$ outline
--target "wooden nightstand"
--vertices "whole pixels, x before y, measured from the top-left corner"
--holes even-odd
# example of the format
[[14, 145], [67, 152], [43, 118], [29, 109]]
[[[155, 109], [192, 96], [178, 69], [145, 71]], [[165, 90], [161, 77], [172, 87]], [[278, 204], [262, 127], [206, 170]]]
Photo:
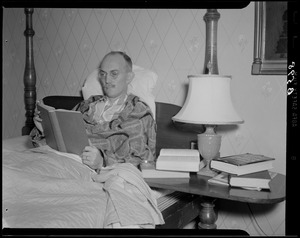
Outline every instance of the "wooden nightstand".
[[[157, 179], [159, 178], [144, 179], [150, 187], [157, 188], [169, 189], [193, 195], [198, 195], [197, 199], [186, 200], [186, 209], [189, 209], [194, 212], [198, 212], [200, 221], [198, 224], [198, 228], [203, 229], [216, 229], [217, 227], [215, 223], [217, 219], [214, 202], [217, 198], [242, 202], [264, 204], [272, 204], [281, 202], [285, 200], [285, 184], [286, 176], [278, 173], [270, 182], [271, 191], [257, 191], [234, 188], [220, 185], [213, 185], [208, 183], [207, 181], [210, 177], [203, 176], [191, 173], [190, 178], [179, 178], [177, 179], [171, 178]], [[197, 205], [196, 203], [200, 203], [201, 206]], [[183, 214], [182, 211], [177, 215]]]

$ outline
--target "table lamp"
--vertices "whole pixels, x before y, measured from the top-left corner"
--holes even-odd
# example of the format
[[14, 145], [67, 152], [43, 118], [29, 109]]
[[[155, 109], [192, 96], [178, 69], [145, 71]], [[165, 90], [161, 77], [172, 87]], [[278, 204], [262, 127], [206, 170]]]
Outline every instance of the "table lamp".
[[177, 122], [196, 124], [201, 124], [205, 126], [205, 132], [197, 135], [198, 143], [198, 149], [205, 162], [206, 166], [197, 173], [199, 174], [212, 177], [216, 175], [216, 173], [210, 169], [210, 161], [218, 156], [221, 145], [221, 135], [215, 133], [217, 125], [230, 125], [243, 123], [243, 121], [237, 113], [233, 106], [231, 99], [230, 88], [231, 76], [224, 76], [213, 74], [206, 74], [204, 75], [189, 75], [189, 87], [187, 97], [182, 108], [172, 119]]

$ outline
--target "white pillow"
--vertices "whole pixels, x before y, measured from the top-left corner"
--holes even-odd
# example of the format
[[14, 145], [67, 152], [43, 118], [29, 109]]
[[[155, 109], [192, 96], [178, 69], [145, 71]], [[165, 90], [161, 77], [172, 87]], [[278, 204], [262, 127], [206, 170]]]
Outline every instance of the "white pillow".
[[[139, 66], [133, 65], [133, 71], [136, 75], [128, 86], [128, 92], [140, 97], [145, 103], [147, 103], [151, 110], [155, 120], [155, 97], [152, 92], [152, 91], [156, 84], [158, 78], [157, 74], [150, 70], [146, 69]], [[85, 100], [89, 98], [90, 96], [95, 95], [103, 95], [103, 91], [100, 83], [98, 79], [98, 69], [95, 69], [86, 79], [84, 85], [82, 88], [82, 93]]]

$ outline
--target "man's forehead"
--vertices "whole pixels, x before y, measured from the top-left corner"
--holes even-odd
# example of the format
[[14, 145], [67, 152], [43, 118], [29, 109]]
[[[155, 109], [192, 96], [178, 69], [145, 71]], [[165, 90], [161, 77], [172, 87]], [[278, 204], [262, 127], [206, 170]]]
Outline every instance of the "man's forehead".
[[104, 58], [100, 66], [101, 71], [102, 70], [106, 70], [109, 71], [122, 69], [125, 68], [126, 64], [125, 60], [121, 55], [115, 54], [117, 55], [109, 55]]

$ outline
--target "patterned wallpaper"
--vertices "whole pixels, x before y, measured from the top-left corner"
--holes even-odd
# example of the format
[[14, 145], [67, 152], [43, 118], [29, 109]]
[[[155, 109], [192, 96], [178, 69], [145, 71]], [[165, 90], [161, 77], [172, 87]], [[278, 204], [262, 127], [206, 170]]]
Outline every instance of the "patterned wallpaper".
[[[79, 95], [81, 86], [85, 78], [97, 65], [104, 54], [111, 50], [124, 50], [131, 56], [135, 64], [154, 70], [160, 76], [154, 91], [157, 101], [182, 105], [186, 96], [188, 84], [187, 74], [201, 74], [204, 67], [205, 41], [205, 23], [203, 19], [206, 9], [53, 9], [36, 9], [33, 15], [34, 39], [34, 56], [37, 78], [37, 100], [49, 95]], [[222, 156], [232, 154], [249, 152], [262, 154], [276, 158], [274, 171], [285, 174], [286, 160], [286, 76], [251, 76], [251, 66], [253, 57], [254, 27], [254, 3], [252, 2], [245, 9], [219, 9], [221, 15], [218, 25], [218, 56], [219, 74], [232, 75], [231, 90], [234, 105], [245, 122], [232, 130], [220, 127], [218, 132], [223, 134], [221, 152]], [[25, 120], [23, 81], [25, 54], [25, 21], [24, 8], [3, 9], [3, 106], [2, 139], [19, 136]], [[221, 200], [217, 202], [219, 213], [217, 224], [218, 228], [225, 229], [233, 228], [246, 230], [250, 235], [285, 235], [285, 202], [272, 206], [250, 205], [252, 215], [247, 204]]]

